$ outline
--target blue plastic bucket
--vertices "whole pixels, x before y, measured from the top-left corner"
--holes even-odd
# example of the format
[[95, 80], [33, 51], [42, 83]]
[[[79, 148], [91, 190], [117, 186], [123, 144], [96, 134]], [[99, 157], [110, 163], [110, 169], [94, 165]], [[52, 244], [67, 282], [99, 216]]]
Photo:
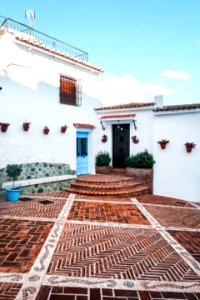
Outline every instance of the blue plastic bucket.
[[7, 195], [7, 201], [15, 202], [19, 200], [19, 196], [20, 196], [21, 189], [6, 189]]

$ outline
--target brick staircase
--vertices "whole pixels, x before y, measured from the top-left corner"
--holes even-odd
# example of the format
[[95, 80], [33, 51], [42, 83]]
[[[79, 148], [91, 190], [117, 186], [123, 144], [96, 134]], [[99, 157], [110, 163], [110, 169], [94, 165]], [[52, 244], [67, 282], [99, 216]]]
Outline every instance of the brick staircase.
[[140, 195], [149, 194], [149, 187], [143, 185], [139, 182], [135, 182], [132, 178], [123, 176], [107, 175], [85, 175], [77, 177], [76, 183], [71, 184], [71, 188], [67, 188], [64, 190], [71, 193], [92, 196], [112, 196], [117, 197], [132, 196], [136, 196]]

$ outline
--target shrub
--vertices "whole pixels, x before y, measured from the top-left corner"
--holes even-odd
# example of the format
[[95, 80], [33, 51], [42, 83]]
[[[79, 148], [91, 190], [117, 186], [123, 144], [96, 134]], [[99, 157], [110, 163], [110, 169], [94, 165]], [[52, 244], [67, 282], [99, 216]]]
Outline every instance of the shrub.
[[13, 164], [14, 165], [7, 165], [6, 170], [6, 174], [7, 172], [8, 177], [12, 178], [13, 182], [13, 188], [14, 186], [14, 182], [20, 175], [22, 171], [22, 166]]
[[96, 159], [96, 166], [109, 166], [111, 159], [110, 154], [108, 152], [104, 152], [101, 151], [97, 154]]
[[131, 155], [131, 156], [127, 158], [125, 162], [127, 167], [138, 168], [153, 168], [153, 166], [155, 162], [153, 158], [153, 155], [151, 154], [146, 150], [143, 152], [138, 153], [135, 155]]

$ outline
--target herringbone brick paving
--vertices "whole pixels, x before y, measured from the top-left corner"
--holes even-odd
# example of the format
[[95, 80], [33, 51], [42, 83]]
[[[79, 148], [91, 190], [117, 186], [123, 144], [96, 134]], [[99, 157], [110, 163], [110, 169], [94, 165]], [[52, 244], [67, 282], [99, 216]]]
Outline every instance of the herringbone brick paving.
[[0, 217], [5, 215], [12, 216], [37, 217], [56, 218], [59, 214], [65, 202], [61, 200], [56, 200], [50, 199], [45, 203], [43, 198], [39, 198], [35, 199], [34, 198], [30, 198], [30, 200], [25, 202], [26, 201], [20, 201], [15, 203], [3, 202], [0, 211]]
[[[200, 210], [186, 201], [153, 195], [136, 196], [139, 202], [133, 200], [129, 197], [109, 197], [79, 195], [68, 199], [69, 193], [55, 193], [28, 195], [32, 200], [15, 203], [9, 203], [1, 199], [0, 212], [0, 300], [12, 299], [21, 300], [115, 300], [145, 300], [184, 299], [195, 300], [200, 299], [200, 255], [199, 251], [200, 245]], [[94, 183], [101, 185], [105, 180], [105, 175], [98, 175]], [[106, 179], [112, 183], [117, 181], [114, 175]], [[165, 233], [173, 237], [172, 242], [165, 237]], [[157, 226], [154, 219], [149, 218], [150, 214], [158, 221]], [[42, 271], [43, 277], [39, 276]]]
[[44, 242], [53, 224], [48, 222], [24, 221], [15, 220], [11, 219], [0, 219], [0, 272], [18, 272], [22, 273], [26, 272], [30, 269]]
[[145, 204], [154, 204], [169, 205], [173, 206], [188, 207], [193, 207], [188, 201], [180, 200], [181, 199], [176, 199], [168, 197], [161, 196], [155, 195], [143, 195], [141, 196], [137, 196], [137, 200], [142, 203]]
[[139, 210], [135, 205], [127, 204], [100, 203], [75, 201], [68, 217], [68, 220], [94, 221], [107, 222], [112, 222], [132, 224], [149, 224], [149, 222], [143, 214]]
[[170, 234], [193, 256], [199, 263], [200, 261], [200, 232], [195, 232], [177, 231], [169, 231]]
[[66, 224], [54, 254], [48, 270], [48, 274], [82, 277], [112, 278], [125, 279], [143, 279], [166, 280], [170, 281], [199, 280], [199, 278], [176, 253], [172, 248], [162, 237], [156, 230], [113, 227], [106, 227], [87, 225], [78, 225]]

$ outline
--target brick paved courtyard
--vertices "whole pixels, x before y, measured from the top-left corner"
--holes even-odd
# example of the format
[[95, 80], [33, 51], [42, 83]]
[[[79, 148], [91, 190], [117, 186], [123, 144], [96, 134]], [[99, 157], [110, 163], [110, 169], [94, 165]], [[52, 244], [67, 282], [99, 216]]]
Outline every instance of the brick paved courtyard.
[[0, 202], [0, 300], [12, 299], [21, 300], [138, 300], [183, 299], [195, 300], [200, 299], [200, 203], [193, 203], [181, 200], [152, 195], [146, 195], [130, 198], [89, 197], [66, 193], [49, 193], [30, 196], [25, 196], [18, 203]]

